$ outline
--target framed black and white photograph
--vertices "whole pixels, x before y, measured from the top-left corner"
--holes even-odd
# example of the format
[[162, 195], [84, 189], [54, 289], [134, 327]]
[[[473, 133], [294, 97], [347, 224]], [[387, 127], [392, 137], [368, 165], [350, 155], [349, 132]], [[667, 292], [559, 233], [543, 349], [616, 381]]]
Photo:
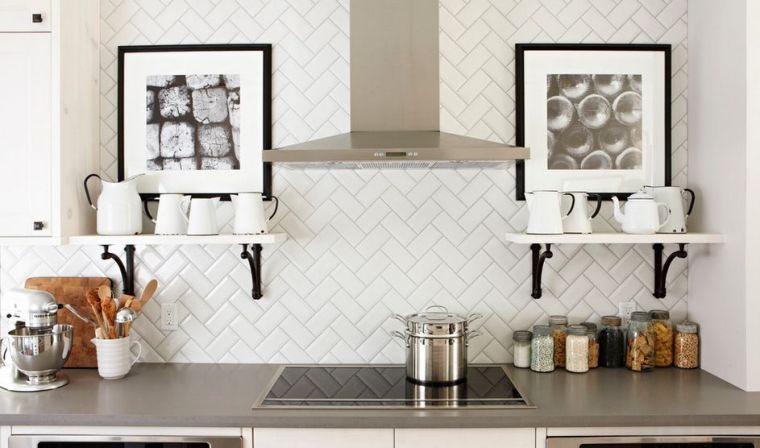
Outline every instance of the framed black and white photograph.
[[182, 193], [200, 196], [240, 192], [263, 192], [265, 196], [271, 195], [271, 165], [262, 162], [262, 151], [271, 148], [271, 44], [231, 44], [221, 45], [119, 46], [119, 107], [118, 180], [137, 176], [138, 191], [145, 197], [163, 193]]
[[583, 191], [600, 194], [606, 200], [615, 195], [624, 197], [646, 185], [670, 185], [670, 45], [650, 44], [516, 44], [516, 145], [530, 147], [531, 159], [516, 162], [517, 200], [524, 200], [524, 192], [539, 190]]

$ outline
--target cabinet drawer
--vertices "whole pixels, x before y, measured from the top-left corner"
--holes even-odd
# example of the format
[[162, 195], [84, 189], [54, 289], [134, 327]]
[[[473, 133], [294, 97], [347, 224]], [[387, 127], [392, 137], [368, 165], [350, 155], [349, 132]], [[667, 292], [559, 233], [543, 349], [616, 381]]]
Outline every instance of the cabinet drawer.
[[46, 32], [51, 30], [51, 0], [0, 0], [0, 32]]
[[395, 448], [417, 448], [424, 447], [447, 448], [475, 447], [480, 448], [535, 448], [535, 429], [531, 428], [479, 429], [459, 428], [434, 429], [395, 429]]
[[393, 429], [343, 429], [271, 428], [254, 428], [253, 435], [253, 447], [258, 448], [383, 448], [393, 448]]

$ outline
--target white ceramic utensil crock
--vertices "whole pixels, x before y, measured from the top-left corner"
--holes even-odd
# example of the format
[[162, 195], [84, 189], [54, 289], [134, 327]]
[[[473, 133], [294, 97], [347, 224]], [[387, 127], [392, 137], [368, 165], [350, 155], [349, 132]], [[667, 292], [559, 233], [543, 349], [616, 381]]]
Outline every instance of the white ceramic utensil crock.
[[[130, 341], [129, 337], [114, 339], [101, 339], [95, 338], [90, 341], [96, 346], [98, 370], [99, 375], [105, 379], [117, 379], [124, 378], [139, 358], [142, 350], [141, 345], [138, 341]], [[134, 346], [138, 349], [136, 355], [133, 351]]]

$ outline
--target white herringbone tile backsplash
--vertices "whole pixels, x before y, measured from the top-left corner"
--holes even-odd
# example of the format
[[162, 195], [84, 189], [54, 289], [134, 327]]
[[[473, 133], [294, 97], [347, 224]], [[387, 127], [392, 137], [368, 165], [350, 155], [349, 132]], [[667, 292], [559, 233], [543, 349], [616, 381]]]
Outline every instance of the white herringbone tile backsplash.
[[[399, 325], [388, 317], [392, 312], [409, 313], [436, 302], [459, 312], [484, 312], [483, 337], [471, 340], [470, 359], [479, 362], [511, 362], [511, 332], [544, 320], [548, 314], [563, 313], [578, 321], [616, 312], [618, 301], [632, 299], [642, 308], [672, 308], [677, 319], [686, 315], [686, 263], [674, 262], [667, 296], [662, 302], [651, 296], [653, 272], [650, 246], [558, 246], [545, 269], [544, 298], [530, 299], [530, 259], [527, 246], [507, 245], [502, 234], [524, 228], [527, 210], [514, 199], [514, 171], [278, 171], [274, 175], [274, 191], [282, 201], [274, 230], [288, 232], [289, 241], [263, 250], [265, 298], [255, 303], [250, 297], [250, 276], [237, 246], [138, 247], [138, 285], [155, 276], [161, 283], [160, 293], [134, 325], [144, 343], [143, 360], [175, 362], [403, 362], [403, 348], [387, 334]], [[101, 122], [102, 172], [112, 178], [116, 171], [116, 50], [118, 45], [259, 42], [274, 43], [274, 144], [281, 145], [349, 131], [349, 0], [101, 0]], [[520, 42], [660, 42], [673, 44], [673, 175], [675, 184], [686, 183], [687, 0], [443, 0], [441, 6], [441, 130], [508, 142], [514, 141], [514, 44]], [[115, 266], [100, 260], [100, 247], [3, 248], [0, 254], [0, 289], [20, 286], [28, 275], [103, 275], [119, 279]], [[164, 333], [158, 327], [162, 302], [178, 302], [181, 321], [179, 331]], [[610, 212], [606, 208], [597, 228], [609, 227]], [[231, 210], [224, 208], [224, 220], [229, 221]]]

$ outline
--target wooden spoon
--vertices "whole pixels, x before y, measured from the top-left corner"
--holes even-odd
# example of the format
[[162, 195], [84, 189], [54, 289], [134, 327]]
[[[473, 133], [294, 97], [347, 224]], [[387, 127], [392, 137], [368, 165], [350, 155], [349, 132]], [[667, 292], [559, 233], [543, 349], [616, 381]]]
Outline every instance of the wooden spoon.
[[140, 298], [141, 305], [143, 306], [152, 298], [156, 291], [158, 286], [157, 280], [153, 279], [148, 282], [148, 283], [144, 289]]
[[[98, 294], [98, 290], [93, 289], [86, 292], [86, 300], [88, 303], [99, 328], [103, 329], [105, 324], [102, 317], [102, 313], [101, 302]], [[96, 331], [96, 337], [98, 334], [97, 329]], [[100, 333], [103, 334], [102, 330]]]

